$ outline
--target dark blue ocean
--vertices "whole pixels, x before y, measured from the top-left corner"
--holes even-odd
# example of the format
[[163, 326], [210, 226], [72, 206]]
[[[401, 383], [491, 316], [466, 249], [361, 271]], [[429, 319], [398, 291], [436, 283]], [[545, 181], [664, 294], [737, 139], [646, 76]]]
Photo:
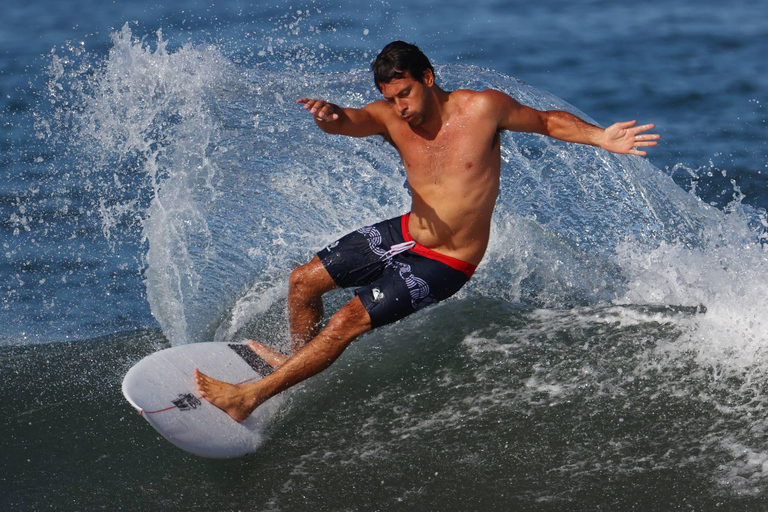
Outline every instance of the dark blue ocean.
[[[390, 511], [753, 511], [768, 510], [768, 216], [768, 25], [762, 0], [619, 3], [605, 0], [517, 2], [496, 0], [428, 2], [325, 0], [290, 2], [33, 1], [4, 5], [0, 37], [0, 478], [1, 510]], [[359, 338], [332, 368], [283, 396], [256, 455], [219, 462], [189, 455], [166, 442], [124, 401], [119, 387], [126, 370], [147, 354], [176, 344], [256, 338], [283, 349], [288, 343], [285, 302], [289, 271], [338, 236], [367, 223], [404, 213], [410, 204], [402, 165], [393, 149], [378, 139], [349, 139], [323, 134], [294, 100], [307, 95], [357, 107], [379, 98], [367, 67], [381, 47], [395, 38], [416, 43], [431, 57], [443, 88], [497, 88], [538, 109], [565, 109], [604, 126], [623, 119], [656, 124], [662, 142], [646, 158], [619, 156], [530, 135], [504, 133], [502, 183], [489, 251], [471, 283], [454, 299]], [[328, 311], [348, 300], [350, 292], [338, 291], [327, 300]]]

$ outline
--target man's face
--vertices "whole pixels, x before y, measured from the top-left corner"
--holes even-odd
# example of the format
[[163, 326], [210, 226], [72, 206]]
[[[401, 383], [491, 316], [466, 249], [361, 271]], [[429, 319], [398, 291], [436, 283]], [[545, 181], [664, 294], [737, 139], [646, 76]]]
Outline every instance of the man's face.
[[413, 126], [421, 126], [429, 116], [430, 110], [427, 95], [429, 88], [434, 81], [431, 72], [427, 70], [424, 76], [424, 83], [419, 82], [410, 76], [407, 72], [403, 78], [394, 79], [390, 82], [380, 84], [382, 95], [392, 106], [400, 118]]

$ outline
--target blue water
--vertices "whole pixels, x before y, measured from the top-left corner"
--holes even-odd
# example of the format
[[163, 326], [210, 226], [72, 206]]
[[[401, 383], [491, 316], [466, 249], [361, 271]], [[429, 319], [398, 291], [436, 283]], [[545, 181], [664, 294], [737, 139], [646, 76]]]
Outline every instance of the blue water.
[[[763, 510], [768, 496], [768, 446], [765, 421], [768, 332], [765, 317], [768, 144], [766, 118], [768, 31], [759, 1], [620, 4], [601, 0], [578, 2], [375, 2], [367, 6], [348, 2], [205, 3], [95, 2], [72, 5], [41, 1], [6, 7], [0, 35], [0, 277], [0, 332], [3, 460], [0, 501], [7, 510], [157, 509], [200, 510]], [[367, 67], [379, 49], [394, 38], [416, 42], [432, 59], [445, 89], [496, 87], [537, 108], [566, 109], [602, 125], [629, 119], [655, 123], [663, 140], [644, 160], [507, 132], [502, 139], [503, 177], [489, 251], [472, 282], [452, 301], [359, 339], [336, 365], [291, 394], [259, 454], [243, 461], [221, 463], [194, 458], [161, 441], [119, 396], [123, 373], [143, 355], [172, 344], [257, 337], [280, 347], [287, 343], [285, 300], [287, 274], [317, 249], [352, 228], [405, 211], [409, 200], [398, 155], [380, 140], [335, 138], [318, 131], [294, 100], [309, 95], [356, 107], [379, 98]], [[340, 291], [328, 299], [329, 311], [349, 297]]]

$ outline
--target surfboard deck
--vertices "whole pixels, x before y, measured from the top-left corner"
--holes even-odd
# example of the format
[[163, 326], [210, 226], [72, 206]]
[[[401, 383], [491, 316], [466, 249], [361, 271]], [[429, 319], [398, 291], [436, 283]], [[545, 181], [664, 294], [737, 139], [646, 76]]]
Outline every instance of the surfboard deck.
[[269, 401], [261, 406], [245, 421], [238, 423], [225, 413], [202, 398], [197, 390], [194, 375], [195, 368], [217, 379], [232, 383], [243, 383], [256, 381], [272, 372], [273, 368], [243, 343], [204, 342], [174, 347], [151, 354], [138, 362], [129, 370], [123, 380], [122, 391], [129, 403], [166, 439], [178, 447], [199, 456], [213, 458], [231, 458], [244, 456], [254, 452], [263, 442], [268, 420], [273, 416], [274, 410]]

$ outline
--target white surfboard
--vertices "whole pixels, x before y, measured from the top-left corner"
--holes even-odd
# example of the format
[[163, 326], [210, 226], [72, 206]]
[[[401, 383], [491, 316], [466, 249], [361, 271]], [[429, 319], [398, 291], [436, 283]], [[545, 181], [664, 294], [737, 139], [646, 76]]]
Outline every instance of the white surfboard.
[[202, 372], [217, 379], [232, 383], [253, 382], [272, 372], [273, 368], [251, 350], [243, 343], [229, 343], [207, 342], [179, 346], [159, 351], [144, 358], [130, 369], [123, 380], [122, 389], [124, 396], [159, 433], [176, 446], [199, 456], [214, 458], [230, 458], [243, 456], [253, 452], [262, 444], [267, 423], [274, 413], [269, 401], [261, 406], [244, 422], [238, 423], [225, 413], [202, 398], [197, 390], [193, 372], [197, 368]]

